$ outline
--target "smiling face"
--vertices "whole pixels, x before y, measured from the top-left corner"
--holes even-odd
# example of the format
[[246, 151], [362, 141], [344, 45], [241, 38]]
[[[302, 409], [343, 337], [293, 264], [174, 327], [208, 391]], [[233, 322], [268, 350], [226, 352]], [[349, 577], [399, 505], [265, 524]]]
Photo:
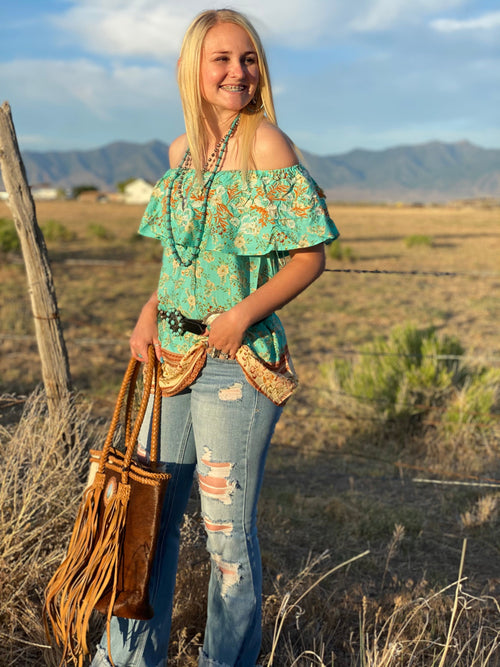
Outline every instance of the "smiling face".
[[259, 79], [259, 70], [257, 53], [247, 32], [241, 26], [231, 23], [219, 23], [210, 29], [207, 33], [203, 44], [200, 67], [200, 79], [201, 91], [205, 105], [210, 105], [217, 114], [221, 115], [228, 112], [236, 113], [246, 106], [253, 98], [257, 90]]

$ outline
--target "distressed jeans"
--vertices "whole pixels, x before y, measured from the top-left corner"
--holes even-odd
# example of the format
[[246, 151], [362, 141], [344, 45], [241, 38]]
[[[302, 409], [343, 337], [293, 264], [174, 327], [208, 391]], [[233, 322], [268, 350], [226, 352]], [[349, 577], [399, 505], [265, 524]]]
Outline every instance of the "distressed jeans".
[[[156, 614], [147, 622], [113, 617], [111, 623], [111, 655], [116, 667], [166, 667], [181, 525], [196, 468], [201, 501], [201, 507], [211, 564], [204, 643], [199, 658], [199, 667], [255, 667], [261, 644], [261, 603], [262, 571], [256, 524], [257, 502], [262, 482], [267, 448], [282, 410], [248, 383], [238, 362], [233, 360], [213, 359], [208, 355], [206, 365], [194, 383], [182, 393], [162, 400], [161, 431], [161, 460], [172, 476], [167, 490], [149, 594]], [[105, 632], [91, 667], [110, 667]], [[149, 439], [143, 427], [141, 442]]]

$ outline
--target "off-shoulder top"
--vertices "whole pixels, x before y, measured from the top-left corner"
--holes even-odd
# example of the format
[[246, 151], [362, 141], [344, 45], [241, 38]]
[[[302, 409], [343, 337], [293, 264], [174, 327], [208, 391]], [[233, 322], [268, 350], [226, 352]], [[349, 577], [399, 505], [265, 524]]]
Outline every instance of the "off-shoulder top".
[[[338, 236], [337, 228], [329, 216], [324, 195], [303, 165], [298, 165], [276, 170], [250, 170], [245, 176], [239, 171], [222, 170], [216, 173], [206, 203], [204, 190], [198, 185], [194, 170], [187, 170], [181, 179], [177, 169], [169, 169], [154, 188], [139, 229], [139, 234], [160, 239], [164, 249], [158, 288], [159, 308], [165, 311], [178, 308], [188, 318], [202, 319], [211, 313], [230, 309], [277, 273], [289, 251], [332, 241]], [[284, 329], [277, 315], [273, 313], [247, 330], [237, 357], [249, 382], [278, 405], [284, 403], [296, 387], [297, 381], [289, 353]], [[165, 396], [180, 392], [194, 380], [205, 363], [206, 338], [189, 332], [183, 334], [171, 330], [166, 320], [158, 319], [159, 337], [163, 352], [162, 379], [161, 386]], [[198, 243], [200, 252], [188, 267], [177, 258], [189, 261], [195, 252]]]

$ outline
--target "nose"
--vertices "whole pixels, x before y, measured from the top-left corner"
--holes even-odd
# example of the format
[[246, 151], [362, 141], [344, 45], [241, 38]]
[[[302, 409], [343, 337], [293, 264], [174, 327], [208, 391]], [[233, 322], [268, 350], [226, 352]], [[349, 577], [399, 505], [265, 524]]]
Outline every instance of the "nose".
[[235, 58], [232, 62], [231, 65], [230, 73], [233, 78], [240, 79], [244, 78], [245, 74], [245, 70], [243, 65], [240, 60]]

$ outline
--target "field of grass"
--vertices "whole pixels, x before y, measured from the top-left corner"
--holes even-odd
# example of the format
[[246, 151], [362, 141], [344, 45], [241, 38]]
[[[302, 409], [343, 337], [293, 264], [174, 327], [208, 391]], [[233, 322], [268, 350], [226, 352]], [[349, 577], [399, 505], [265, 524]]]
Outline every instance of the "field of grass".
[[[438, 403], [426, 417], [390, 418], [375, 403], [367, 406], [344, 393], [335, 378], [335, 360], [357, 364], [376, 337], [388, 338], [396, 326], [406, 324], [457, 338], [465, 351], [463, 364], [494, 370], [500, 367], [500, 209], [473, 207], [382, 207], [338, 205], [331, 210], [341, 232], [341, 250], [329, 258], [325, 275], [281, 312], [301, 384], [278, 425], [268, 461], [259, 517], [264, 574], [264, 636], [262, 665], [280, 667], [323, 665], [330, 667], [455, 666], [500, 665], [500, 581], [499, 454], [500, 406], [497, 399], [486, 424], [474, 425], [473, 439], [466, 423], [451, 437], [443, 434]], [[48, 466], [41, 443], [54, 441], [54, 427], [42, 420], [39, 399], [25, 402], [41, 379], [23, 263], [12, 254], [0, 256], [0, 407], [2, 411], [0, 441], [0, 501], [3, 509], [0, 541], [0, 666], [50, 664], [38, 616], [43, 586], [63, 550], [74, 507], [69, 499], [67, 479], [54, 494], [20, 482], [31, 478], [30, 469]], [[72, 202], [38, 203], [38, 221], [53, 233], [47, 240], [75, 388], [81, 395], [79, 419], [86, 425], [80, 456], [73, 456], [69, 478], [78, 486], [87, 447], [95, 442], [110, 411], [128, 356], [127, 339], [141, 305], [156, 285], [161, 252], [156, 242], [134, 236], [143, 208]], [[204, 602], [200, 592], [206, 584], [208, 568], [194, 492], [185, 529], [169, 666], [194, 666], [203, 626]], [[64, 463], [48, 445], [46, 454], [56, 469]], [[8, 518], [26, 505], [25, 522]], [[8, 208], [0, 202], [0, 218], [10, 218]], [[45, 497], [44, 511], [33, 510]], [[30, 408], [19, 424], [20, 410]]]

